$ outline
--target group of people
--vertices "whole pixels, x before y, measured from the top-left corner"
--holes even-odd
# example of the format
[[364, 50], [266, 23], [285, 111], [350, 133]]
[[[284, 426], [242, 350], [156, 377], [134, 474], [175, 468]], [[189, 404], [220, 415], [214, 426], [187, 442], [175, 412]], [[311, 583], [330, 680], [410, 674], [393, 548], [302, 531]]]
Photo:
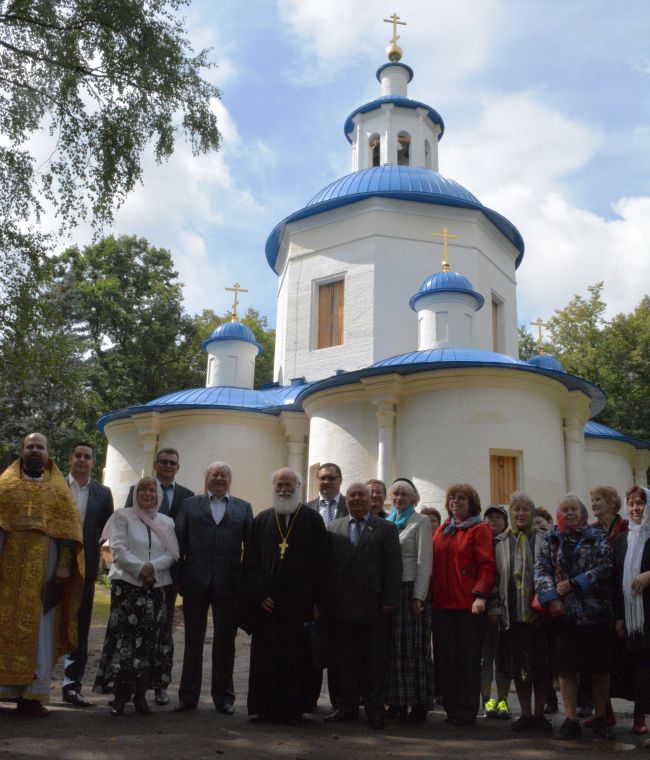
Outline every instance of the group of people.
[[[522, 490], [512, 494], [508, 505], [490, 505], [483, 515], [477, 491], [469, 484], [454, 484], [447, 489], [444, 520], [436, 508], [419, 506], [420, 495], [411, 479], [397, 478], [388, 489], [379, 479], [351, 483], [343, 495], [341, 470], [334, 462], [321, 465], [317, 473], [319, 497], [303, 504], [301, 476], [286, 466], [273, 474], [269, 508], [254, 516], [251, 504], [231, 494], [232, 472], [225, 462], [214, 462], [205, 473], [205, 494], [196, 495], [176, 482], [180, 464], [178, 451], [168, 447], [156, 452], [153, 477], [143, 477], [131, 489], [124, 509], [114, 510], [110, 491], [90, 478], [96, 455], [87, 442], [74, 447], [65, 479], [48, 456], [46, 438], [36, 432], [25, 437], [20, 458], [0, 476], [0, 700], [13, 700], [22, 715], [46, 716], [52, 666], [65, 655], [64, 701], [81, 708], [90, 704], [80, 690], [87, 659], [87, 640], [101, 542], [110, 552], [111, 607], [93, 690], [112, 694], [111, 713], [120, 717], [131, 700], [137, 713], [151, 713], [146, 693], [153, 689], [156, 705], [168, 705], [173, 657], [173, 622], [177, 593], [182, 595], [185, 644], [176, 712], [196, 710], [200, 696], [208, 612], [213, 622], [211, 697], [218, 713], [228, 716], [235, 712], [233, 674], [237, 628], [252, 634], [247, 708], [252, 721], [291, 724], [316, 708], [325, 667], [332, 710], [323, 719], [333, 723], [357, 720], [362, 705], [371, 728], [382, 729], [388, 720], [421, 723], [438, 700], [453, 726], [474, 723], [482, 700], [485, 717], [510, 717], [506, 698], [513, 679], [522, 711], [512, 730], [551, 730], [543, 709], [558, 678], [565, 718], [556, 736], [572, 740], [583, 732], [576, 716], [579, 683], [590, 686], [596, 711], [590, 725], [596, 737], [609, 738], [614, 720], [610, 696], [634, 700], [634, 732], [645, 733], [650, 701], [650, 515], [647, 489], [634, 485], [626, 494], [627, 521], [618, 514], [622, 502], [613, 488], [601, 487], [590, 492], [596, 523], [589, 526], [587, 508], [571, 493], [558, 504], [557, 523]], [[490, 696], [493, 669], [497, 679], [497, 700]]]

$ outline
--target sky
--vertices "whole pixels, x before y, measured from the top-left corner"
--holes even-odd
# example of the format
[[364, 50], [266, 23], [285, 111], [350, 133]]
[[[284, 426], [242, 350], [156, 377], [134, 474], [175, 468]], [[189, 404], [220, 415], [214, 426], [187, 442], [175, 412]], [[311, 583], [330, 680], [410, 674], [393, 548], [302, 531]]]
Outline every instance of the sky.
[[265, 260], [264, 241], [277, 223], [303, 206], [324, 186], [351, 171], [351, 150], [342, 132], [345, 119], [354, 108], [380, 95], [375, 70], [384, 63], [392, 26], [382, 21], [395, 11], [408, 25], [399, 28], [405, 61], [415, 72], [408, 95], [431, 105], [445, 120], [445, 133], [439, 145], [440, 173], [461, 183], [486, 205], [507, 217], [522, 233], [527, 249], [518, 273], [518, 321], [525, 324], [565, 306], [574, 294], [586, 295], [588, 286], [602, 280], [608, 316], [632, 310], [650, 289], [650, 12], [646, 0], [397, 0], [390, 4], [373, 0], [195, 0], [185, 10], [189, 37], [195, 49], [209, 48], [217, 67], [205, 73], [221, 89], [222, 99], [213, 103], [224, 139], [220, 152], [195, 159], [181, 142], [169, 163], [159, 167], [147, 156], [144, 180], [117, 214], [112, 233], [138, 235], [171, 251], [183, 285], [187, 310], [194, 314], [208, 307], [222, 314], [232, 306], [232, 294], [223, 290], [237, 281], [249, 292], [241, 295], [241, 308], [255, 307], [274, 325], [277, 278]]

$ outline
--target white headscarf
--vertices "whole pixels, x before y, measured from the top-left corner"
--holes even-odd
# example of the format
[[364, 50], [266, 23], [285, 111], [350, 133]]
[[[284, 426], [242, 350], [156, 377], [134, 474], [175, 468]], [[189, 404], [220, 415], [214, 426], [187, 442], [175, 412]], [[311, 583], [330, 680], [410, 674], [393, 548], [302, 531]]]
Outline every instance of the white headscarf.
[[624, 562], [624, 569], [622, 587], [624, 597], [625, 617], [626, 630], [629, 635], [643, 633], [644, 627], [644, 613], [643, 594], [636, 593], [632, 588], [632, 583], [634, 579], [640, 572], [643, 553], [646, 542], [650, 537], [650, 490], [643, 488], [646, 499], [646, 505], [642, 518], [641, 523], [637, 525], [630, 521], [627, 536], [627, 549]]

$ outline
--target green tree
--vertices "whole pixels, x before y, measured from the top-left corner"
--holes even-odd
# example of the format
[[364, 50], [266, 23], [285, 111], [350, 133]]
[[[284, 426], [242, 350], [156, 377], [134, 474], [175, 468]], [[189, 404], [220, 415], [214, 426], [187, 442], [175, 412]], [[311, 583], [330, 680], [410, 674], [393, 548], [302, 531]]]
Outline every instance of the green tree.
[[[110, 221], [115, 210], [142, 177], [142, 155], [150, 143], [159, 162], [171, 156], [178, 135], [187, 136], [195, 155], [219, 148], [220, 136], [210, 100], [219, 97], [218, 89], [201, 77], [202, 69], [210, 66], [206, 51], [195, 53], [189, 44], [179, 12], [190, 0], [0, 0], [0, 135], [0, 250], [9, 262], [8, 275], [19, 278], [21, 267], [42, 259], [48, 241], [37, 229], [44, 201], [53, 207], [66, 231], [87, 217], [97, 226]], [[52, 137], [50, 157], [38, 163], [29, 141], [40, 129]], [[10, 300], [5, 281], [0, 297]]]
[[519, 358], [526, 361], [537, 355], [538, 351], [537, 344], [534, 338], [525, 325], [520, 325], [518, 328], [518, 348]]

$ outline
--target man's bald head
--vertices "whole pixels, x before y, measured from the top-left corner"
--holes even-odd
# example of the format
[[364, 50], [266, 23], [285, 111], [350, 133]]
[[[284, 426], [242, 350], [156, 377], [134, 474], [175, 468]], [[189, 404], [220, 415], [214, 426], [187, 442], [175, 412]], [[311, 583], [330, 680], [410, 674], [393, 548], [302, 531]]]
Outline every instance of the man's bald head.
[[46, 437], [40, 433], [34, 432], [25, 436], [20, 456], [23, 470], [28, 475], [33, 476], [37, 476], [43, 473], [49, 457], [48, 452], [48, 442]]

